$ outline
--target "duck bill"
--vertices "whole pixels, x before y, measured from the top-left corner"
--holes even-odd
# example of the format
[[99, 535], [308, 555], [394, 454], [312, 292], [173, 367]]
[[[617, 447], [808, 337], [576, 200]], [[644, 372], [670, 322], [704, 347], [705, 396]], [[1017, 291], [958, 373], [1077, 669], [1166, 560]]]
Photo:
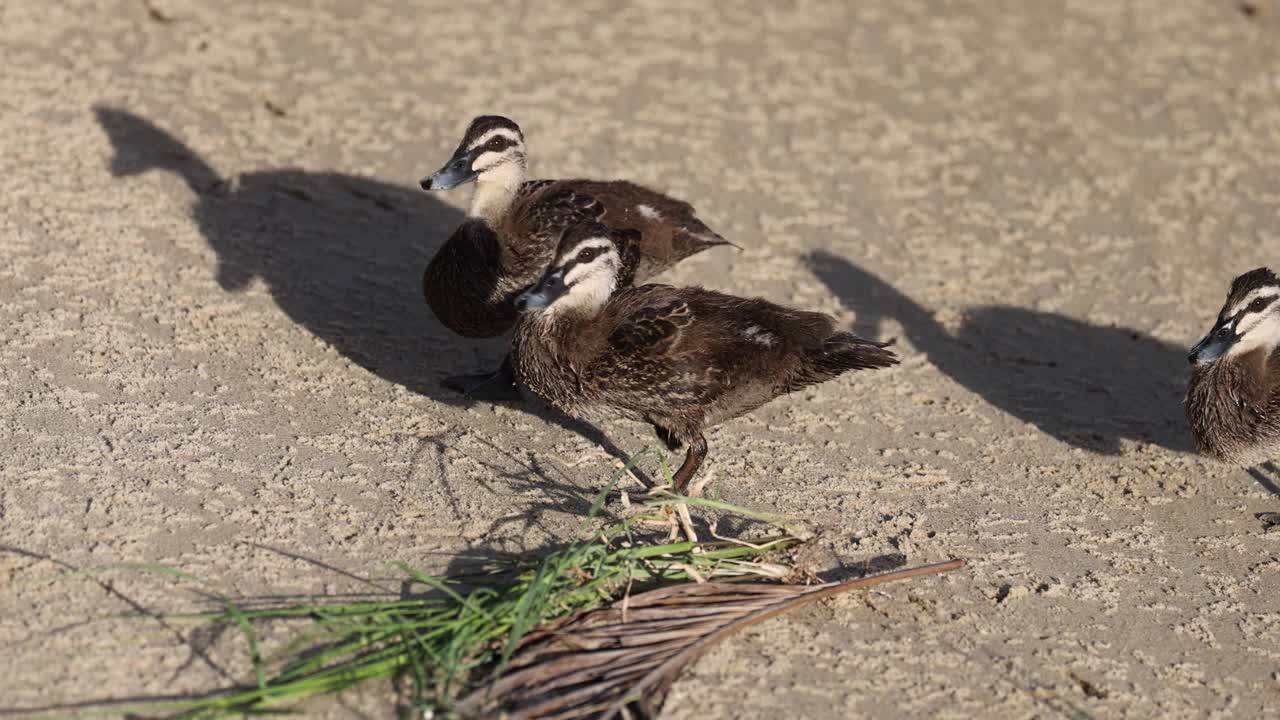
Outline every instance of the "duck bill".
[[563, 271], [554, 271], [546, 276], [538, 283], [521, 294], [515, 301], [517, 311], [522, 312], [539, 310], [548, 306], [554, 302], [567, 290], [563, 283]]
[[1221, 356], [1226, 349], [1226, 344], [1214, 340], [1219, 326], [1215, 326], [1212, 330], [1203, 337], [1188, 350], [1187, 359], [1190, 365], [1204, 365], [1212, 362]]
[[429, 191], [450, 189], [466, 183], [474, 179], [477, 175], [471, 169], [470, 157], [463, 155], [454, 157], [443, 167], [434, 173], [421, 179], [420, 184], [423, 189]]

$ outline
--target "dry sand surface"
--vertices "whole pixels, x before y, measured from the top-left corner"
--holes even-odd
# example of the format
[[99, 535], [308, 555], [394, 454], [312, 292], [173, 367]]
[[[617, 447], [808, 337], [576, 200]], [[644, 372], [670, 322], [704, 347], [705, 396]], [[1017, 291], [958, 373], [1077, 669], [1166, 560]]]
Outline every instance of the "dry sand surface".
[[[468, 191], [426, 196], [415, 181], [446, 158], [473, 114], [507, 113], [525, 126], [534, 174], [633, 178], [691, 200], [712, 225], [746, 249], [707, 251], [663, 278], [827, 311], [869, 335], [898, 339], [901, 367], [852, 375], [783, 399], [711, 432], [708, 471], [724, 499], [830, 526], [844, 564], [900, 554], [912, 563], [969, 557], [968, 570], [840, 598], [753, 628], [706, 655], [674, 689], [665, 718], [1259, 717], [1280, 715], [1280, 536], [1256, 516], [1280, 508], [1275, 480], [1197, 458], [1181, 417], [1185, 348], [1210, 324], [1235, 273], [1280, 258], [1280, 10], [1264, 3], [1252, 18], [1228, 1], [962, 2], [535, 4], [352, 2], [6, 2], [0, 3], [0, 413], [0, 706], [18, 714], [88, 701], [205, 691], [247, 678], [244, 645], [236, 633], [190, 635], [156, 623], [97, 620], [136, 606], [173, 611], [201, 606], [190, 587], [134, 571], [72, 573], [115, 563], [164, 563], [234, 595], [330, 595], [399, 589], [395, 560], [443, 571], [465, 552], [537, 549], [570, 533], [611, 470], [611, 456], [654, 443], [648, 429], [621, 421], [590, 428], [529, 406], [469, 404], [438, 386], [441, 377], [497, 364], [504, 343], [451, 338], [420, 300], [420, 270], [460, 217]], [[384, 690], [311, 703], [314, 716], [389, 716]]]

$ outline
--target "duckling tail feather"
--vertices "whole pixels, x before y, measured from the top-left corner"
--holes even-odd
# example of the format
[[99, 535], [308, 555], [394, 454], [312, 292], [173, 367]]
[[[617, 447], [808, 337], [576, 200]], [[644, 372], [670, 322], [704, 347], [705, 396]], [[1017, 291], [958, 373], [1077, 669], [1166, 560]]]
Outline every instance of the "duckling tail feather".
[[897, 355], [887, 347], [891, 344], [868, 340], [849, 332], [838, 332], [830, 337], [819, 347], [806, 354], [804, 362], [792, 378], [788, 390], [794, 390], [831, 379], [849, 370], [876, 369], [889, 367], [898, 363]]
[[741, 246], [728, 240], [713, 230], [694, 215], [689, 214], [682, 222], [677, 234], [685, 236], [685, 242], [690, 250], [689, 254], [695, 254], [711, 247], [726, 245], [742, 250]]

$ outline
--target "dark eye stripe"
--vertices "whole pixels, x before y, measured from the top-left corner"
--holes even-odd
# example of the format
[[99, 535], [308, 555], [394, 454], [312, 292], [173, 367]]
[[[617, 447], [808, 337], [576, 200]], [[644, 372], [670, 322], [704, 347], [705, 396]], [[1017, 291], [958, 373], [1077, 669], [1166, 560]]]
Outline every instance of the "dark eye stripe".
[[1278, 298], [1277, 297], [1262, 297], [1254, 299], [1251, 303], [1231, 318], [1224, 317], [1220, 319], [1220, 322], [1230, 322], [1235, 323], [1247, 315], [1261, 312], [1274, 303]]
[[1249, 306], [1246, 308], [1245, 312], [1257, 313], [1263, 310], [1274, 302], [1276, 298], [1274, 297], [1266, 297], [1264, 298], [1258, 298], [1251, 302]]
[[479, 153], [490, 152], [501, 152], [515, 145], [516, 141], [508, 137], [502, 136], [496, 136], [477, 148], [476, 151]]

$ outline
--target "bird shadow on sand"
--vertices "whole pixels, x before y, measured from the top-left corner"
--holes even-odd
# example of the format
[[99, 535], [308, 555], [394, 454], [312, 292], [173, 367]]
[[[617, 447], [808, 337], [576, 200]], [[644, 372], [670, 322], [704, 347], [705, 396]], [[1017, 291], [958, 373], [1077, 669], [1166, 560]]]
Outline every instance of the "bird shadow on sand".
[[1128, 328], [1095, 326], [1063, 315], [1001, 305], [973, 308], [965, 313], [958, 331], [951, 333], [926, 309], [877, 276], [831, 253], [817, 250], [808, 257], [809, 268], [856, 314], [859, 327], [873, 334], [883, 318], [898, 320], [907, 338], [943, 373], [995, 406], [1067, 444], [1101, 454], [1119, 455], [1124, 440], [1149, 443], [1180, 452], [1195, 451], [1181, 412], [1185, 380], [1185, 349]]
[[[472, 341], [451, 335], [432, 315], [422, 295], [422, 272], [438, 248], [462, 220], [462, 213], [415, 188], [348, 174], [289, 168], [258, 170], [224, 178], [199, 153], [151, 121], [121, 108], [95, 107], [96, 118], [115, 148], [110, 170], [118, 179], [156, 170], [171, 173], [183, 181], [194, 197], [191, 212], [205, 240], [217, 255], [216, 280], [229, 294], [244, 290], [257, 278], [264, 282], [277, 306], [293, 321], [369, 372], [414, 392], [452, 406], [465, 406], [475, 401], [439, 385], [442, 378], [498, 368], [500, 355], [449, 352]], [[617, 459], [625, 455], [597, 429], [532, 402], [517, 406], [583, 436]]]
[[1268, 492], [1274, 496], [1280, 497], [1280, 487], [1277, 483], [1280, 479], [1280, 468], [1273, 461], [1267, 461], [1256, 466], [1249, 468], [1248, 472], [1253, 479]]

